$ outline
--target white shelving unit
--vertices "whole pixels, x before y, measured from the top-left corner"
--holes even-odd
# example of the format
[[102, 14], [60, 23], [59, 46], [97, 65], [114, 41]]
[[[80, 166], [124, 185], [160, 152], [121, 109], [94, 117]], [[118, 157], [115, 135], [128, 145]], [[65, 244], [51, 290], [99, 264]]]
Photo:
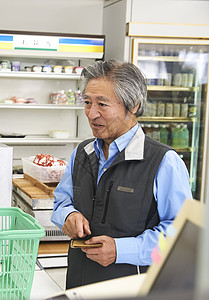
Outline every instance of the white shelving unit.
[[40, 79], [50, 79], [61, 80], [59, 79], [66, 80], [78, 80], [80, 79], [80, 75], [78, 74], [57, 73], [50, 72], [52, 73], [35, 72], [31, 72], [19, 71], [20, 72], [11, 71], [7, 72], [1, 71], [0, 74], [0, 78], [17, 78]]
[[[14, 147], [14, 164], [20, 161], [20, 155], [16, 153], [17, 148], [21, 146], [22, 157], [31, 155], [31, 147], [33, 144], [33, 155], [40, 152], [44, 151], [53, 155], [67, 159], [66, 154], [71, 153], [75, 146], [91, 133], [86, 130], [89, 127], [85, 124], [84, 111], [84, 107], [77, 105], [61, 105], [49, 104], [49, 96], [50, 92], [56, 91], [60, 89], [67, 90], [71, 88], [76, 91], [79, 87], [80, 75], [76, 74], [31, 73], [29, 72], [0, 72], [0, 79], [2, 83], [0, 89], [1, 93], [4, 97], [19, 96], [26, 98], [34, 95], [37, 104], [14, 104], [0, 103], [0, 131], [4, 132], [19, 133], [26, 136], [23, 138], [1, 138], [0, 142]], [[70, 133], [70, 138], [66, 139], [57, 139], [49, 137], [49, 130], [68, 130]], [[65, 145], [65, 154], [61, 151]]]
[[65, 105], [47, 104], [11, 104], [1, 103], [0, 105], [0, 109], [29, 109], [27, 110], [34, 109], [41, 109], [41, 110], [45, 109], [49, 110], [53, 109], [58, 110], [84, 110], [84, 106], [74, 105]]
[[[0, 70], [0, 133], [20, 133], [23, 137], [11, 138], [1, 137], [0, 142], [13, 147], [13, 163], [14, 167], [18, 167], [22, 165], [21, 158], [35, 155], [39, 153], [46, 153], [68, 161], [71, 154], [76, 145], [86, 138], [92, 137], [91, 131], [87, 120], [85, 116], [84, 106], [80, 105], [50, 104], [50, 94], [62, 90], [67, 91], [71, 88], [74, 92], [80, 88], [80, 74], [73, 73], [69, 74], [65, 73], [28, 72], [24, 71], [26, 66], [41, 65], [63, 65], [85, 66], [97, 59], [102, 59], [104, 48], [104, 36], [83, 36], [51, 34], [23, 32], [0, 32], [0, 62], [7, 60], [11, 62], [16, 61], [20, 61], [21, 66], [20, 71]], [[14, 97], [35, 98], [36, 104], [11, 104], [6, 101]], [[65, 139], [50, 138], [49, 133], [52, 130], [66, 130], [70, 132], [69, 138]]]

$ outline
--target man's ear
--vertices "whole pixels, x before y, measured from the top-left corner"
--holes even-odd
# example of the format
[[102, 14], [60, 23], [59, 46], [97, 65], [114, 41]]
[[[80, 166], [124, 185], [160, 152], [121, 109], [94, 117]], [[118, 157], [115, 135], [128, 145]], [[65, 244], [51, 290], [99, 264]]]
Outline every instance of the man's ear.
[[137, 111], [141, 104], [142, 103], [138, 103], [133, 109], [132, 107], [132, 113], [135, 114], [136, 114]]

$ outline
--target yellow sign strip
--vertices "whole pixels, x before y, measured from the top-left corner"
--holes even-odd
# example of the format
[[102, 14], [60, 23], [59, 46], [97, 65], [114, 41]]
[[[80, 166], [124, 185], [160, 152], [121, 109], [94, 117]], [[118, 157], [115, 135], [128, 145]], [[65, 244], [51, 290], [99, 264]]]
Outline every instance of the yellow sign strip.
[[0, 42], [0, 49], [11, 49], [12, 51], [13, 47], [13, 42]]
[[104, 49], [103, 48], [105, 47], [101, 46], [96, 46], [92, 45], [84, 46], [80, 45], [82, 46], [76, 45], [65, 45], [61, 44], [63, 45], [59, 45], [59, 51], [62, 52], [91, 52], [102, 53]]

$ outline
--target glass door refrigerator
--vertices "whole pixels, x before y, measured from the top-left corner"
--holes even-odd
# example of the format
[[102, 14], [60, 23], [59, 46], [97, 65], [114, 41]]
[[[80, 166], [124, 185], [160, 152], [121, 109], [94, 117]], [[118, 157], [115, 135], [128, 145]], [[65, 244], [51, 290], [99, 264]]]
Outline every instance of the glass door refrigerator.
[[143, 116], [138, 119], [145, 133], [153, 138], [173, 147], [184, 161], [188, 169], [190, 176], [190, 184], [194, 198], [202, 201], [203, 175], [205, 166], [204, 161], [204, 144], [207, 142], [206, 137], [206, 122], [208, 118], [207, 106], [208, 88], [208, 71], [209, 49], [209, 41], [205, 40], [173, 39], [145, 38], [133, 38], [132, 57], [132, 61], [144, 74], [147, 80], [148, 100]]

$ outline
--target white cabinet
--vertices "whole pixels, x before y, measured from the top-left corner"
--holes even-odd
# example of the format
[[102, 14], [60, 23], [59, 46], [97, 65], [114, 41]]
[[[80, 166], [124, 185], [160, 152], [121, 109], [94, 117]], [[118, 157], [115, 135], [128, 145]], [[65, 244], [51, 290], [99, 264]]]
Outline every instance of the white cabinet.
[[[45, 153], [53, 155], [63, 159], [68, 160], [75, 146], [84, 139], [92, 136], [82, 105], [50, 104], [50, 93], [56, 92], [60, 90], [68, 91], [70, 88], [74, 91], [78, 90], [80, 86], [80, 75], [75, 73], [69, 74], [64, 73], [26, 72], [24, 66], [43, 65], [65, 65], [84, 66], [97, 59], [102, 59], [104, 47], [104, 36], [76, 36], [48, 34], [32, 34], [28, 32], [24, 33], [19, 32], [12, 33], [3, 31], [0, 35], [0, 61], [6, 60], [10, 62], [19, 61], [21, 66], [19, 71], [0, 70], [0, 133], [20, 133], [21, 137], [1, 137], [0, 142], [13, 147], [13, 167], [22, 166], [21, 158], [41, 153]], [[49, 138], [49, 130], [66, 130], [70, 132], [69, 138], [65, 139]], [[5, 100], [11, 99], [13, 97], [34, 98], [37, 103], [31, 104], [8, 103]]]

